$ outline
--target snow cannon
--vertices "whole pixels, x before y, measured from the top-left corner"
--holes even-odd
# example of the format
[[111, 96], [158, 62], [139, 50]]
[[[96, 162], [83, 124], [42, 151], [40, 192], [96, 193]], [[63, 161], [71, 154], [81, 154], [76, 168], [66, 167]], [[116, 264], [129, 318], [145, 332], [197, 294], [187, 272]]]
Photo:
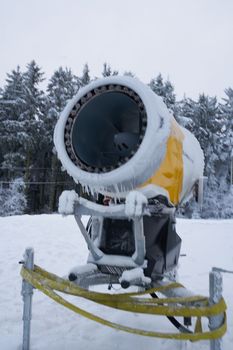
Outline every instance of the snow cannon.
[[197, 140], [189, 131], [179, 126], [161, 99], [147, 86], [135, 78], [127, 77], [113, 76], [97, 80], [84, 87], [78, 93], [68, 104], [58, 120], [55, 131], [54, 140], [58, 155], [64, 167], [73, 178], [75, 182], [80, 183], [89, 193], [99, 193], [118, 198], [124, 198], [130, 190], [140, 189], [148, 198], [152, 198], [160, 194], [176, 205], [187, 198], [196, 182], [202, 176], [203, 168], [203, 153]]
[[[54, 139], [57, 152], [63, 166], [76, 182], [81, 184], [85, 191], [92, 194], [92, 201], [79, 196], [75, 191], [64, 191], [59, 199], [59, 212], [63, 214], [73, 213], [81, 232], [87, 243], [89, 254], [86, 267], [72, 269], [68, 278], [83, 287], [100, 283], [120, 283], [123, 288], [133, 285], [144, 287], [167, 276], [174, 276], [180, 253], [181, 240], [176, 232], [175, 223], [175, 212], [178, 205], [189, 197], [203, 171], [203, 153], [198, 142], [190, 132], [179, 126], [161, 99], [150, 88], [134, 78], [114, 76], [94, 81], [82, 89], [78, 93], [68, 104], [58, 120], [55, 130]], [[90, 219], [86, 228], [81, 221], [81, 215], [89, 215]]]

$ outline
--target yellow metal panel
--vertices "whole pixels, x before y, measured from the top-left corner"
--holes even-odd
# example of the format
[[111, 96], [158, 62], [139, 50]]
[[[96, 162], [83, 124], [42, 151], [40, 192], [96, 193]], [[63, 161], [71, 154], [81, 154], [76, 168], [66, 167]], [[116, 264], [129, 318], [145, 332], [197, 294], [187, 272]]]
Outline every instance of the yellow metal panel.
[[179, 203], [180, 194], [182, 190], [183, 178], [183, 155], [182, 157], [183, 149], [183, 142], [184, 136], [177, 122], [173, 119], [171, 125], [171, 131], [167, 141], [167, 147], [165, 156], [158, 170], [154, 173], [150, 179], [149, 179], [142, 185], [143, 187], [150, 184], [154, 184], [163, 188], [167, 190], [169, 194], [171, 202], [175, 205]]

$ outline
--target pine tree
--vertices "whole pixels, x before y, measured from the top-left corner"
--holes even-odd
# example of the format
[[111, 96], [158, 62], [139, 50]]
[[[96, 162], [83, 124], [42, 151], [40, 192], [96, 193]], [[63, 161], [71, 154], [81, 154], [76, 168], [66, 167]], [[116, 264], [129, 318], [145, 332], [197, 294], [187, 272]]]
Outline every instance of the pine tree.
[[221, 129], [221, 123], [219, 119], [218, 108], [217, 101], [215, 97], [209, 97], [201, 94], [197, 103], [196, 104], [195, 112], [193, 118], [193, 132], [200, 144], [204, 152], [205, 158], [205, 173], [209, 178], [215, 171], [215, 164], [214, 164], [217, 159], [218, 155], [217, 149], [217, 145], [219, 141], [219, 133]]
[[1, 166], [0, 175], [4, 185], [0, 185], [0, 215], [13, 215], [23, 213], [26, 206], [26, 199], [24, 191], [23, 173], [24, 173], [23, 169], [25, 158], [23, 144], [26, 135], [23, 129], [22, 121], [20, 119], [20, 115], [25, 111], [24, 90], [23, 74], [21, 72], [19, 66], [18, 68], [7, 75], [5, 88], [1, 90], [0, 104], [1, 135], [0, 140], [0, 152]]
[[112, 74], [111, 68], [106, 62], [103, 64], [103, 68], [102, 75], [104, 77], [111, 76]]
[[41, 140], [41, 136], [40, 131], [43, 112], [42, 112], [45, 107], [45, 96], [43, 91], [39, 87], [40, 83], [44, 80], [43, 77], [44, 73], [41, 72], [41, 69], [34, 60], [27, 65], [27, 71], [23, 74], [24, 90], [24, 96], [23, 96], [25, 104], [27, 107], [23, 114], [21, 114], [20, 118], [24, 124], [25, 132], [27, 133], [27, 137], [25, 141], [25, 149], [27, 153], [33, 152], [38, 148], [38, 144]]
[[53, 134], [55, 125], [60, 114], [65, 107], [68, 100], [72, 98], [77, 92], [76, 77], [72, 73], [70, 69], [64, 69], [61, 67], [56, 71], [55, 71], [49, 82], [47, 90], [48, 94], [48, 111], [47, 115], [45, 119], [46, 131], [46, 137], [48, 144], [48, 149], [50, 150], [51, 166], [51, 171], [49, 175], [50, 180], [51, 184], [49, 191], [49, 198], [48, 202], [49, 207], [49, 211], [54, 211], [56, 206], [56, 200], [58, 196], [62, 189], [58, 190], [57, 182], [60, 178], [64, 182], [68, 177], [61, 173], [61, 165], [57, 157], [55, 150], [51, 152], [52, 149], [54, 149], [53, 144]]
[[175, 106], [177, 113], [176, 118], [179, 124], [192, 132], [192, 131], [194, 127], [194, 114], [196, 103], [192, 99], [184, 97], [181, 101], [177, 102], [176, 103], [176, 108]]
[[[48, 97], [48, 114], [46, 117], [45, 121], [48, 125], [51, 124], [50, 128], [53, 130], [60, 114], [66, 105], [68, 100], [72, 98], [78, 90], [76, 83], [76, 77], [72, 73], [70, 69], [59, 67], [54, 73], [49, 81], [47, 89]], [[52, 142], [52, 136], [50, 132], [49, 133], [50, 141]]]
[[164, 101], [168, 108], [172, 110], [174, 110], [175, 103], [176, 101], [176, 97], [174, 93], [174, 88], [170, 81], [168, 79], [164, 84]]
[[78, 78], [78, 86], [81, 87], [82, 87], [90, 83], [91, 79], [90, 80], [89, 69], [87, 62], [84, 66], [82, 76]]
[[182, 106], [182, 115], [180, 119], [186, 122], [186, 126], [195, 136], [198, 140], [204, 153], [205, 159], [205, 167], [204, 174], [208, 177], [205, 193], [202, 217], [223, 217], [227, 215], [224, 211], [227, 188], [227, 183], [226, 174], [230, 174], [227, 170], [227, 166], [229, 167], [227, 160], [227, 149], [229, 155], [229, 147], [227, 147], [226, 126], [226, 119], [222, 113], [215, 97], [211, 97], [201, 94], [197, 102], [190, 99], [184, 99]]
[[149, 85], [152, 90], [153, 91], [158, 95], [162, 97], [164, 97], [164, 87], [163, 78], [160, 72], [159, 75], [155, 78], [151, 79], [150, 83], [149, 84]]
[[102, 76], [105, 77], [118, 75], [118, 71], [112, 71], [111, 67], [105, 62], [103, 65], [103, 67]]
[[34, 60], [27, 65], [27, 69], [23, 76], [24, 89], [23, 90], [23, 99], [26, 107], [22, 114], [21, 113], [19, 118], [23, 127], [23, 131], [25, 135], [23, 142], [23, 145], [25, 157], [25, 172], [24, 176], [26, 187], [25, 189], [29, 207], [28, 206], [28, 211], [37, 211], [39, 208], [39, 202], [37, 199], [40, 190], [39, 185], [30, 186], [29, 182], [38, 182], [40, 178], [40, 173], [33, 169], [40, 168], [43, 163], [43, 156], [42, 152], [44, 144], [44, 140], [43, 115], [46, 108], [46, 98], [44, 92], [40, 88], [40, 83], [44, 80], [43, 77], [44, 74]]
[[224, 142], [225, 147], [225, 151], [224, 153], [226, 157], [227, 162], [229, 163], [229, 159], [230, 159], [232, 155], [233, 145], [233, 89], [229, 88], [225, 90], [225, 94], [228, 96], [222, 100], [226, 103], [220, 105], [220, 111], [222, 119], [222, 133], [224, 134], [224, 138], [225, 144]]
[[169, 80], [168, 80], [164, 82], [161, 72], [156, 78], [151, 79], [151, 80], [149, 84], [150, 87], [157, 95], [162, 97], [164, 102], [168, 108], [170, 110], [174, 112], [176, 99], [174, 92], [174, 88]]
[[1, 156], [2, 162], [1, 167], [5, 169], [5, 174], [9, 174], [4, 178], [10, 180], [13, 175], [12, 173], [14, 169], [22, 167], [25, 157], [23, 150], [23, 144], [25, 137], [25, 133], [19, 116], [25, 111], [24, 90], [23, 75], [21, 72], [19, 67], [7, 75], [6, 84], [1, 93], [0, 102], [1, 133], [0, 142]]
[[220, 156], [219, 157], [218, 171], [216, 174], [219, 180], [219, 190], [224, 198], [224, 205], [222, 205], [221, 212], [225, 211], [224, 212], [224, 217], [233, 217], [233, 194], [231, 180], [231, 168], [232, 164], [233, 152], [233, 89], [229, 88], [225, 90], [226, 98], [223, 99], [224, 103], [219, 105], [221, 121], [221, 142], [218, 143]]

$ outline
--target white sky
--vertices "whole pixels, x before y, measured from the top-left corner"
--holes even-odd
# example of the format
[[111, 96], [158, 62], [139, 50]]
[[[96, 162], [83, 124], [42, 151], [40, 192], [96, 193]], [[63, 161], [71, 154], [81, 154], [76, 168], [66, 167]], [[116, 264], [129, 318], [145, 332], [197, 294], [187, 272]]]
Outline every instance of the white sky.
[[150, 78], [161, 72], [164, 77], [168, 77], [174, 85], [178, 97], [182, 97], [185, 92], [187, 96], [195, 98], [202, 92], [220, 97], [224, 96], [224, 89], [230, 86], [233, 88], [233, 0], [0, 0], [0, 87], [4, 84], [6, 74], [19, 64], [24, 71], [26, 63], [34, 59], [42, 67], [48, 78], [58, 66], [71, 67], [75, 74], [81, 74], [83, 65], [88, 62], [92, 75], [97, 76], [101, 75], [103, 61], [107, 61], [113, 68], [121, 71], [132, 70], [143, 82], [148, 82]]

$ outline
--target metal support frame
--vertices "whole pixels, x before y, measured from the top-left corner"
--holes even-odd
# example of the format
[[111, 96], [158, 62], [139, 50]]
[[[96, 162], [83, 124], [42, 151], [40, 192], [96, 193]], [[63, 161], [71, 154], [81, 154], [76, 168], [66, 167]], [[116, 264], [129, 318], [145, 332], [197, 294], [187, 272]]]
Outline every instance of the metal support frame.
[[[104, 218], [111, 218], [126, 219], [127, 217], [124, 209], [124, 205], [116, 205], [112, 211], [112, 207], [104, 207], [100, 205], [93, 203], [91, 208], [79, 203], [75, 203], [74, 211], [74, 215], [75, 219], [84, 238], [87, 244], [89, 250], [91, 254], [88, 261], [90, 263], [105, 265], [107, 258], [108, 262], [107, 265], [111, 265], [111, 260], [109, 263], [109, 259], [106, 254], [103, 253], [96, 244], [95, 240], [91, 239], [83, 224], [81, 220], [81, 215], [89, 215], [96, 218], [99, 222], [99, 225], [95, 226], [92, 233], [95, 238], [101, 236], [103, 221]], [[146, 265], [145, 256], [145, 240], [143, 224], [143, 216], [130, 218], [133, 222], [133, 230], [135, 241], [135, 253], [130, 257], [125, 257], [125, 261], [127, 264], [127, 266], [135, 267], [142, 266]], [[148, 208], [144, 208], [143, 215], [149, 215], [149, 205]], [[122, 261], [123, 257], [119, 255], [119, 260]], [[114, 256], [114, 263], [117, 256]], [[84, 201], [85, 204], [88, 201]]]
[[[23, 339], [22, 350], [29, 350], [30, 348], [30, 340], [31, 326], [32, 306], [33, 286], [27, 282], [23, 279], [22, 284], [22, 289], [21, 294], [23, 298]], [[34, 252], [33, 248], [27, 248], [23, 256], [23, 261], [19, 262], [23, 264], [25, 268], [32, 270], [34, 269]]]
[[97, 261], [102, 258], [104, 254], [100, 250], [99, 248], [95, 246], [81, 220], [81, 215], [80, 217], [77, 213], [75, 216], [75, 219], [84, 238], [87, 244], [88, 248], [92, 255], [95, 260]]
[[[209, 274], [209, 284], [210, 304], [214, 304], [218, 303], [222, 297], [222, 289], [223, 291], [222, 282], [222, 276], [220, 272], [216, 269], [213, 268], [211, 272]], [[220, 327], [223, 323], [224, 319], [224, 315], [220, 313], [220, 315], [213, 316], [209, 318], [209, 328], [210, 330], [214, 330]], [[222, 348], [222, 338], [211, 340], [210, 341], [210, 350], [221, 350]]]

